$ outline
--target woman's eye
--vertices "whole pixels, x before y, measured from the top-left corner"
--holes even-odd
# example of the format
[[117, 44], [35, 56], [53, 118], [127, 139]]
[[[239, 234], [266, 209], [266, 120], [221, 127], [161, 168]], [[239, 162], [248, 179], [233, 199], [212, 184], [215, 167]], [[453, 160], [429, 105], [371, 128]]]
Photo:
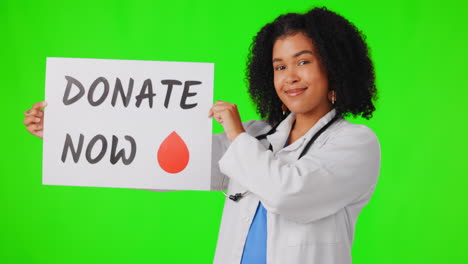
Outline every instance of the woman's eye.
[[285, 68], [285, 66], [279, 66], [275, 67], [275, 70], [284, 70]]
[[299, 64], [300, 65], [308, 64], [310, 62], [308, 61], [300, 61]]

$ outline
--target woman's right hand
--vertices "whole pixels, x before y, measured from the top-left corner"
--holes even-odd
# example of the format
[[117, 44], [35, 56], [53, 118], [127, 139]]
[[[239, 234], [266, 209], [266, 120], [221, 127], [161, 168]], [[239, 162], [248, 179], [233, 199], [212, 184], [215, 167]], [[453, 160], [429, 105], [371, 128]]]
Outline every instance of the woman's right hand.
[[27, 127], [27, 131], [36, 136], [40, 138], [43, 138], [43, 128], [44, 112], [43, 108], [47, 106], [47, 104], [44, 100], [40, 102], [36, 103], [32, 106], [32, 108], [26, 111], [25, 110], [24, 116], [25, 114], [24, 123]]

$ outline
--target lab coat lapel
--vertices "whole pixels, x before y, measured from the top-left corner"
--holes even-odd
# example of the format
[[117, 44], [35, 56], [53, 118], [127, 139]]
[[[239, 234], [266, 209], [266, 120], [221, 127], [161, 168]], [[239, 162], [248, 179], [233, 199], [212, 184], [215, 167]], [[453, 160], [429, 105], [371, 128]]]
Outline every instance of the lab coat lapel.
[[284, 147], [285, 143], [289, 136], [291, 128], [293, 124], [295, 119], [295, 115], [294, 113], [290, 113], [278, 126], [276, 129], [276, 132], [272, 134], [267, 136], [267, 139], [270, 143], [272, 145], [273, 153], [275, 153]]
[[334, 109], [333, 109], [330, 111], [317, 121], [315, 125], [303, 136], [305, 141], [309, 141], [316, 133], [330, 121], [334, 118], [336, 114], [336, 110]]
[[[277, 128], [275, 133], [274, 133], [266, 137], [272, 146], [273, 150], [273, 153], [275, 153], [284, 147], [285, 143], [288, 138], [293, 124], [295, 119], [295, 113], [290, 113], [281, 123]], [[320, 119], [317, 122], [301, 139], [301, 140], [296, 141], [293, 145], [287, 146], [293, 149], [299, 148], [298, 147], [303, 145], [303, 142], [309, 140], [324, 126], [335, 116], [337, 110], [333, 109], [325, 115]]]

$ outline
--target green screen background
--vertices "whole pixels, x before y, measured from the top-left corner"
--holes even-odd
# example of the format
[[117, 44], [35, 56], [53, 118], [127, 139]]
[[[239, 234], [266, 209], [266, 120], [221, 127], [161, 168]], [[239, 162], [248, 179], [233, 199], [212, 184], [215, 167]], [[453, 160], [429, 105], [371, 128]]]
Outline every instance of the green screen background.
[[[265, 23], [286, 12], [303, 12], [314, 6], [326, 6], [350, 19], [366, 34], [375, 64], [380, 99], [373, 119], [369, 121], [358, 119], [350, 121], [365, 124], [373, 129], [379, 138], [382, 150], [382, 163], [380, 179], [372, 200], [359, 217], [353, 249], [354, 263], [468, 263], [467, 200], [465, 196], [467, 185], [467, 80], [466, 76], [467, 44], [467, 2], [451, 0], [439, 1], [368, 1], [364, 0], [320, 1], [277, 0], [197, 1], [182, 0], [160, 1], [24, 1], [2, 0], [0, 4], [1, 76], [4, 105], [1, 134], [0, 235], [0, 263], [212, 263], [224, 198], [221, 193], [193, 191], [158, 193], [140, 190], [105, 188], [48, 186], [41, 185], [42, 141], [27, 133], [22, 122], [24, 111], [44, 98], [45, 68], [46, 57], [63, 57], [209, 62], [215, 62], [215, 100], [225, 100], [238, 104], [243, 121], [258, 118], [246, 92], [244, 79], [245, 59], [252, 38]], [[215, 123], [213, 132], [221, 132], [222, 128]]]

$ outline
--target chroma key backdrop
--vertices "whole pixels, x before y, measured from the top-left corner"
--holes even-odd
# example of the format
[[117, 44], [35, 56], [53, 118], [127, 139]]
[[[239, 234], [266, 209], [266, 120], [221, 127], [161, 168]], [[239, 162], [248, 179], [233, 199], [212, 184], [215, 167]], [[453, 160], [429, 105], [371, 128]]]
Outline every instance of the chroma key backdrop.
[[[468, 165], [466, 151], [468, 147], [467, 76], [467, 1], [453, 0], [404, 1], [346, 0], [288, 0], [193, 1], [189, 0], [63, 1], [1, 0], [0, 4], [1, 86], [4, 102], [1, 133], [0, 236], [0, 263], [58, 264], [85, 263], [212, 263], [225, 196], [218, 192], [190, 191], [160, 193], [133, 189], [59, 186], [44, 186], [41, 177], [42, 141], [28, 133], [22, 123], [23, 113], [35, 103], [44, 99], [45, 69], [46, 57], [92, 58], [109, 59], [199, 62], [215, 63], [214, 99], [237, 103], [243, 121], [259, 118], [247, 94], [244, 78], [246, 58], [252, 38], [262, 26], [281, 14], [289, 12], [304, 12], [314, 6], [325, 6], [345, 16], [366, 34], [376, 70], [379, 98], [374, 118], [369, 121], [350, 118], [352, 122], [365, 124], [373, 129], [380, 140], [382, 151], [381, 173], [373, 198], [363, 210], [358, 220], [352, 254], [355, 264], [468, 263], [468, 227]], [[222, 126], [214, 124], [214, 133], [222, 132]]]

